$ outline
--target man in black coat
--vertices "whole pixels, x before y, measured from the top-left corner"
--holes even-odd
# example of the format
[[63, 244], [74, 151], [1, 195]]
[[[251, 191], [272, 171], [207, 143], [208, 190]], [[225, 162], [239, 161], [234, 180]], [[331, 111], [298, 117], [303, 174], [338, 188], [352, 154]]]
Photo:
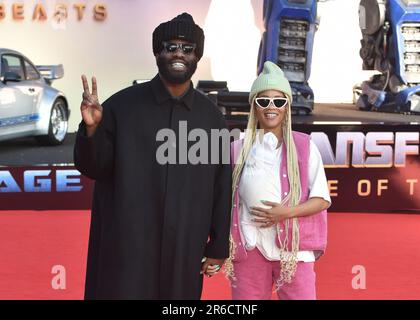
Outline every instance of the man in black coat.
[[[95, 180], [89, 244], [85, 294], [85, 299], [199, 299], [201, 295], [203, 275], [212, 276], [218, 271], [229, 254], [229, 238], [231, 194], [231, 166], [222, 159], [221, 146], [216, 152], [217, 161], [213, 161], [216, 150], [210, 147], [198, 156], [201, 161], [188, 162], [194, 140], [189, 134], [193, 130], [205, 132], [209, 138], [214, 129], [227, 129], [226, 124], [221, 113], [209, 99], [194, 89], [190, 80], [203, 53], [204, 33], [189, 14], [184, 13], [169, 21], [161, 24], [153, 31], [153, 48], [159, 72], [151, 81], [127, 88], [113, 95], [101, 105], [98, 99], [96, 78], [92, 77], [92, 89], [91, 93], [86, 77], [82, 76], [84, 91], [81, 105], [82, 121], [78, 130], [74, 152], [75, 167], [84, 175]], [[175, 139], [162, 139], [162, 129], [173, 130]], [[172, 155], [170, 161], [165, 161], [167, 154]], [[208, 161], [201, 157], [208, 152]], [[167, 150], [161, 154], [162, 147]]]

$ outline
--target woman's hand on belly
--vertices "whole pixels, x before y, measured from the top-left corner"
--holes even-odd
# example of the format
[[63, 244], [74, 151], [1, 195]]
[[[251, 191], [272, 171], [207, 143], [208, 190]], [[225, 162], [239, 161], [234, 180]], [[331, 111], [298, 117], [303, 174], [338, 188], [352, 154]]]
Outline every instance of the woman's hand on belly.
[[290, 207], [284, 207], [279, 203], [267, 201], [260, 201], [265, 205], [271, 208], [254, 207], [250, 207], [250, 213], [256, 217], [251, 220], [258, 223], [259, 227], [266, 228], [273, 226], [273, 225], [282, 221], [293, 217], [292, 213], [293, 213]]

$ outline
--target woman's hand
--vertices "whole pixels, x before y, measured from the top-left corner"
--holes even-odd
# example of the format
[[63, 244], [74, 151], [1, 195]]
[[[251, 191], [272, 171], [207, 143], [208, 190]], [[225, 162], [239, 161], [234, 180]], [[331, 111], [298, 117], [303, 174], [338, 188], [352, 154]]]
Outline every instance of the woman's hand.
[[290, 207], [285, 207], [278, 203], [267, 201], [261, 201], [264, 205], [272, 207], [268, 209], [259, 207], [250, 207], [251, 213], [256, 217], [252, 221], [259, 223], [261, 228], [267, 228], [273, 226], [273, 225], [282, 221], [293, 217], [293, 212]]
[[255, 217], [254, 221], [261, 224], [261, 228], [270, 227], [275, 224], [284, 220], [292, 218], [296, 218], [308, 216], [315, 214], [327, 209], [331, 203], [319, 197], [313, 197], [303, 203], [293, 207], [287, 207], [283, 206], [279, 203], [272, 202], [268, 201], [261, 201], [264, 205], [272, 207], [268, 209], [259, 207], [250, 207], [252, 213]]
[[202, 268], [200, 273], [203, 274], [204, 274], [208, 277], [212, 277], [214, 275], [219, 272], [224, 262], [224, 259], [205, 258], [204, 260], [203, 258]]

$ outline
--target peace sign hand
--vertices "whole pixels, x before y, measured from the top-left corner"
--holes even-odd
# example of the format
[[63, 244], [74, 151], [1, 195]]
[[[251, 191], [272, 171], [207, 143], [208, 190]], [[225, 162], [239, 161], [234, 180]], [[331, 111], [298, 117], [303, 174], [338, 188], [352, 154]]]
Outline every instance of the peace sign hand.
[[84, 91], [82, 97], [83, 99], [81, 103], [81, 112], [83, 120], [86, 126], [87, 131], [87, 135], [90, 136], [95, 132], [97, 126], [102, 119], [103, 109], [99, 102], [98, 98], [97, 89], [97, 85], [96, 78], [92, 76], [92, 93], [90, 92], [88, 82], [86, 76], [82, 75], [82, 79], [83, 87]]

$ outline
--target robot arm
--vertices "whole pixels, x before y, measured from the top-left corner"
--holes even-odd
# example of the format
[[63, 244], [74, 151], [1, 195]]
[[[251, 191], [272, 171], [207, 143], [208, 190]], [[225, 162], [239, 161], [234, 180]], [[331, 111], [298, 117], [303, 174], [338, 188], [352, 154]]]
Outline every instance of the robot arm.
[[373, 76], [370, 80], [366, 81], [362, 84], [362, 94], [357, 103], [361, 110], [380, 109], [384, 111], [407, 112], [420, 112], [420, 0], [361, 0], [359, 8], [359, 24], [362, 34], [360, 55], [363, 61], [363, 70], [378, 70], [382, 74]]

